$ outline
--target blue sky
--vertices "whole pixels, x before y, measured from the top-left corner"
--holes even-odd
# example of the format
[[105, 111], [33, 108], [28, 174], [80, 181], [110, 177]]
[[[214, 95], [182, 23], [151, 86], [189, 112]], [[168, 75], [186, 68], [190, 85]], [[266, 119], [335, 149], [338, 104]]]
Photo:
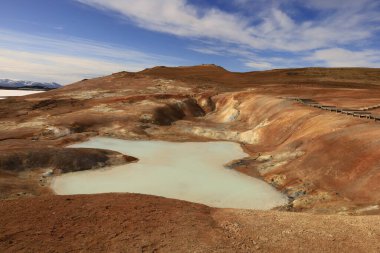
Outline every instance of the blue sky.
[[36, 81], [54, 81], [65, 84], [86, 78], [104, 75], [123, 70], [134, 71], [158, 65], [176, 66], [215, 63], [233, 71], [246, 71], [279, 68], [314, 66], [335, 67], [380, 67], [380, 1], [374, 0], [193, 0], [0, 0], [0, 78], [25, 79]]

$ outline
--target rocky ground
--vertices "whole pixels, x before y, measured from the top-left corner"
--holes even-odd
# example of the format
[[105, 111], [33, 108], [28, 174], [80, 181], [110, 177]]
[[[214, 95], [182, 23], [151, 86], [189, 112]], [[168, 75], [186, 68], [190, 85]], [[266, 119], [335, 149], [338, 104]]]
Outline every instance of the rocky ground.
[[380, 234], [380, 216], [346, 216], [291, 213], [271, 211], [260, 211], [225, 209], [214, 209], [203, 205], [152, 196], [129, 194], [102, 194], [86, 196], [53, 196], [0, 202], [0, 247], [3, 252], [364, 252], [380, 252], [379, 238]]
[[[380, 123], [370, 119], [348, 116], [297, 103], [293, 98], [308, 98], [321, 104], [358, 110], [380, 104], [380, 69], [293, 69], [243, 73], [232, 73], [214, 65], [203, 66], [170, 68], [158, 67], [135, 73], [121, 72], [105, 77], [82, 81], [56, 90], [30, 96], [0, 100], [0, 184], [1, 200], [0, 251], [42, 252], [44, 248], [49, 252], [104, 251], [119, 252], [128, 251], [208, 251], [247, 252], [258, 250], [270, 252], [287, 250], [309, 252], [314, 251], [379, 252], [380, 236], [377, 224], [380, 211], [379, 161], [380, 155]], [[133, 162], [135, 158], [104, 150], [77, 150], [65, 148], [68, 144], [82, 141], [96, 135], [130, 139], [158, 139], [174, 141], [191, 141], [226, 140], [239, 142], [250, 156], [227, 164], [232, 168], [264, 180], [289, 196], [289, 205], [267, 212], [217, 209], [163, 198], [125, 194], [112, 194], [95, 196], [53, 196], [48, 186], [50, 175], [75, 170], [95, 169], [109, 165]], [[376, 115], [378, 109], [374, 108], [371, 114]]]

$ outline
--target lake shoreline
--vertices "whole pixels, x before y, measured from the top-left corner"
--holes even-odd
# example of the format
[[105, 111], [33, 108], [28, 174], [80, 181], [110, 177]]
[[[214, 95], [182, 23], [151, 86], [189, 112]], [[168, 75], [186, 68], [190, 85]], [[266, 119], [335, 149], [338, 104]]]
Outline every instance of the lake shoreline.
[[34, 94], [41, 93], [46, 91], [48, 90], [42, 90], [24, 89], [6, 89], [0, 88], [0, 99], [5, 99], [11, 97], [19, 97]]
[[268, 210], [288, 203], [286, 196], [264, 181], [224, 167], [227, 162], [247, 156], [238, 143], [230, 142], [187, 142], [179, 143], [160, 141], [132, 141], [100, 137], [95, 137], [86, 142], [75, 144], [69, 147], [81, 147], [109, 149], [137, 157], [139, 162], [131, 164], [111, 167], [99, 170], [77, 172], [64, 174], [53, 178], [51, 185], [52, 190], [59, 195], [93, 194], [97, 193], [120, 192], [136, 193], [159, 196], [205, 204], [212, 207]]

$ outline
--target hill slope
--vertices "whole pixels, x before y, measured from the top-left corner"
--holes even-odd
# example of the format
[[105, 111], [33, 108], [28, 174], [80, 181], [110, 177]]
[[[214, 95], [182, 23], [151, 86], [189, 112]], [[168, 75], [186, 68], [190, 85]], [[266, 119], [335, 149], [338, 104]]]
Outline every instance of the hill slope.
[[[242, 73], [233, 73], [214, 65], [175, 68], [158, 67], [135, 73], [121, 72], [104, 77], [81, 81], [58, 89], [39, 94], [7, 99], [0, 102], [0, 179], [1, 199], [17, 199], [0, 201], [4, 213], [0, 219], [0, 227], [10, 228], [1, 235], [0, 248], [9, 251], [19, 249], [17, 245], [39, 249], [40, 245], [65, 251], [59, 240], [66, 244], [86, 236], [84, 252], [97, 248], [127, 245], [131, 250], [180, 249], [199, 244], [199, 251], [215, 251], [221, 244], [228, 251], [251, 251], [257, 248], [270, 252], [287, 248], [295, 252], [308, 252], [322, 249], [338, 252], [342, 249], [360, 252], [376, 252], [379, 248], [378, 216], [363, 216], [380, 213], [379, 163], [380, 151], [380, 70], [352, 68], [338, 69], [308, 68]], [[184, 141], [228, 140], [240, 143], [249, 156], [229, 163], [229, 167], [267, 182], [289, 197], [289, 204], [276, 211], [262, 212], [230, 211], [148, 196], [132, 197], [128, 194], [122, 195], [61, 197], [52, 195], [45, 183], [41, 183], [45, 156], [51, 158], [64, 153], [68, 144], [82, 141], [93, 136], [105, 136], [126, 139]], [[96, 226], [108, 228], [101, 233], [108, 242], [100, 242], [88, 217], [97, 221]], [[73, 226], [63, 226], [67, 219], [79, 220], [86, 233], [77, 234], [78, 229]], [[35, 233], [35, 217], [41, 214], [46, 218], [44, 228]], [[81, 154], [84, 168], [93, 168], [90, 158], [96, 151]], [[103, 160], [121, 162], [121, 154], [108, 153], [99, 157]], [[29, 157], [29, 166], [19, 162], [16, 170], [5, 170], [21, 157]], [[121, 234], [113, 234], [110, 219], [119, 225]], [[42, 158], [32, 154], [49, 146]], [[131, 210], [132, 216], [119, 216], [121, 210]], [[99, 212], [115, 218], [103, 220], [99, 216]], [[103, 198], [110, 199], [110, 207], [103, 206]], [[34, 195], [35, 200], [19, 200]], [[24, 239], [31, 236], [37, 240], [31, 242]], [[63, 216], [48, 216], [49, 211]], [[187, 240], [177, 240], [176, 233]], [[154, 222], [160, 220], [159, 230]], [[140, 224], [135, 235], [136, 222]], [[163, 235], [157, 235], [155, 231], [162, 231]], [[364, 215], [346, 217], [341, 215]], [[84, 209], [77, 210], [83, 203]], [[54, 224], [60, 223], [59, 229]]]

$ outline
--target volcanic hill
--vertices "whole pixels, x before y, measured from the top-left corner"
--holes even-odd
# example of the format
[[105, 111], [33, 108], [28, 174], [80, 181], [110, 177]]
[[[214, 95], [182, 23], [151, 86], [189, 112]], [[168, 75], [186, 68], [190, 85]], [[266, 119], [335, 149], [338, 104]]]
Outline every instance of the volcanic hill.
[[[122, 72], [103, 77], [82, 81], [54, 90], [29, 96], [8, 98], [0, 101], [0, 252], [253, 252], [380, 252], [380, 246], [380, 125], [380, 69], [358, 68], [319, 68], [287, 69], [242, 73], [230, 72], [216, 65], [201, 65], [189, 67], [157, 67], [134, 73]], [[48, 187], [51, 175], [135, 162], [138, 158], [107, 150], [64, 148], [70, 144], [81, 142], [93, 136], [102, 136], [136, 140], [198, 141], [223, 140], [240, 143], [249, 156], [229, 163], [230, 168], [265, 181], [288, 196], [289, 204], [270, 211], [219, 209], [182, 201], [145, 195], [112, 193], [95, 195], [56, 196]]]

